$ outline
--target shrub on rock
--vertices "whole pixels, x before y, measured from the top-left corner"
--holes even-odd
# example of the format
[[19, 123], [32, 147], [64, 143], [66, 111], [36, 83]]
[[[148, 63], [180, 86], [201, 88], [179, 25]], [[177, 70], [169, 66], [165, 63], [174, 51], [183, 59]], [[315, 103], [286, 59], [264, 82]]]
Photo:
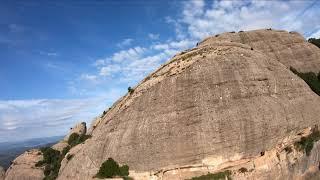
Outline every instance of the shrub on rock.
[[122, 177], [127, 177], [129, 174], [129, 166], [125, 165], [124, 165], [120, 167], [118, 163], [111, 158], [108, 158], [101, 166], [96, 176], [98, 178], [110, 178], [119, 176]]

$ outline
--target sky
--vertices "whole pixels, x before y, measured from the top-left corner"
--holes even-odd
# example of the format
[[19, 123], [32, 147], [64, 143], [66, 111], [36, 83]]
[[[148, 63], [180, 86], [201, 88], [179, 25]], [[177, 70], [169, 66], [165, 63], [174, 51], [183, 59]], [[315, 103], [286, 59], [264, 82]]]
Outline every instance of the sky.
[[168, 60], [178, 52], [195, 46], [198, 41], [210, 35], [230, 31], [250, 30], [264, 28], [282, 29], [301, 33], [306, 38], [320, 38], [320, 1], [256, 1], [252, 0], [244, 1], [205, 1], [199, 0], [189, 1], [173, 0], [167, 1], [117, 0], [101, 1], [31, 1], [1, 1], [0, 14], [0, 142], [24, 140], [32, 138], [56, 136], [66, 134], [75, 123], [84, 121], [88, 123], [115, 102], [118, 98], [125, 95], [129, 86], [134, 87], [146, 76]]

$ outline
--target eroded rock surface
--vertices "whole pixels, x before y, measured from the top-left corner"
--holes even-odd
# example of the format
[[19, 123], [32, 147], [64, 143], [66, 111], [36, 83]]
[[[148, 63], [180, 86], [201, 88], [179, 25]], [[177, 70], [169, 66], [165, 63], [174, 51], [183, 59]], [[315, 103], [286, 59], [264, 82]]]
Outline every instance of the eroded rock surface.
[[87, 134], [86, 133], [87, 129], [86, 127], [86, 123], [84, 122], [83, 122], [76, 124], [72, 129], [71, 127], [69, 134], [64, 137], [64, 141], [68, 141], [70, 135], [74, 133], [81, 135]]
[[36, 149], [31, 150], [27, 151], [26, 152], [16, 158], [8, 169], [5, 176], [5, 180], [41, 180], [44, 178], [43, 169], [39, 167], [35, 167], [35, 165], [38, 161], [43, 159], [43, 157], [40, 151]]
[[[109, 156], [122, 164], [128, 164], [132, 173], [141, 179], [160, 178], [159, 174], [176, 169], [186, 169], [185, 173], [190, 172], [190, 167], [202, 169], [202, 173], [208, 171], [208, 167], [215, 169], [230, 162], [236, 162], [240, 164], [247, 159], [258, 156], [263, 152], [273, 149], [276, 145], [290, 133], [294, 134], [304, 128], [319, 124], [320, 98], [310, 89], [306, 83], [289, 70], [291, 66], [302, 71], [320, 71], [319, 49], [315, 50], [298, 34], [279, 31], [260, 30], [247, 32], [248, 37], [238, 41], [234, 40], [241, 35], [231, 33], [217, 37], [225, 37], [225, 39], [211, 39], [203, 42], [195, 48], [179, 54], [146, 78], [130, 93], [118, 100], [102, 118], [95, 121], [91, 139], [89, 139], [74, 153], [74, 157], [60, 170], [59, 179], [90, 179], [96, 174], [100, 166]], [[270, 49], [279, 49], [276, 53], [263, 49], [264, 45], [270, 43]], [[294, 51], [291, 55], [284, 56], [287, 50]], [[166, 179], [173, 179], [169, 177], [162, 176]]]
[[52, 148], [61, 152], [62, 152], [63, 149], [69, 145], [68, 142], [68, 140], [71, 134], [75, 133], [79, 135], [82, 135], [86, 134], [87, 130], [86, 123], [84, 122], [82, 122], [77, 124], [72, 128], [71, 128], [69, 133], [63, 138], [64, 139], [60, 141], [56, 144], [52, 146]]
[[[290, 71], [288, 67], [293, 67], [302, 72], [320, 72], [320, 50], [313, 45], [305, 41], [301, 35], [284, 31], [262, 30], [236, 33], [225, 33], [218, 36], [205, 39], [197, 47], [180, 53], [147, 77], [129, 93], [121, 98], [100, 117], [95, 119], [88, 131], [92, 138], [72, 148], [67, 155], [73, 155], [70, 159], [63, 158], [58, 179], [64, 180], [71, 179], [77, 179], [82, 180], [93, 179], [102, 163], [107, 159], [111, 157], [121, 164], [128, 164], [130, 168], [130, 175], [136, 179], [185, 179], [200, 175], [222, 171], [227, 169], [231, 170], [233, 179], [306, 179], [317, 178], [319, 174], [320, 148], [319, 142], [315, 143], [310, 156], [294, 149], [294, 143], [310, 132], [310, 128], [320, 124], [320, 97], [314, 93], [304, 81]], [[86, 128], [80, 124], [60, 143], [65, 143], [73, 132], [86, 133]], [[53, 147], [60, 150], [66, 144], [60, 144]], [[237, 172], [242, 167], [247, 169], [247, 172]], [[291, 146], [292, 152], [283, 149]]]
[[0, 166], [0, 180], [4, 180], [5, 176], [5, 169], [4, 171], [3, 167]]
[[[45, 167], [35, 167], [35, 164], [39, 161], [43, 159], [43, 157], [40, 150], [36, 149], [32, 149], [34, 150], [30, 150], [19, 156], [14, 160], [12, 164], [8, 169], [6, 173], [5, 180], [38, 180], [36, 179], [42, 180], [44, 177], [43, 168]], [[70, 130], [69, 134], [65, 136], [63, 140], [52, 146], [52, 148], [61, 152], [64, 148], [68, 146], [68, 141], [69, 137], [72, 133], [76, 133], [80, 135], [84, 135], [86, 132], [86, 123], [82, 122], [82, 123], [77, 124]], [[0, 178], [1, 176], [1, 171], [0, 173]]]
[[236, 42], [246, 44], [254, 49], [262, 52], [268, 56], [279, 61], [283, 64], [288, 67], [293, 67], [301, 72], [313, 72], [318, 73], [320, 69], [320, 53], [319, 48], [312, 44], [307, 42], [299, 33], [295, 32], [289, 32], [281, 30], [271, 30], [266, 29], [264, 30], [259, 30], [235, 33], [229, 33], [231, 32], [224, 33], [207, 38], [200, 43], [199, 42], [199, 46], [203, 46], [214, 43], [218, 41]]

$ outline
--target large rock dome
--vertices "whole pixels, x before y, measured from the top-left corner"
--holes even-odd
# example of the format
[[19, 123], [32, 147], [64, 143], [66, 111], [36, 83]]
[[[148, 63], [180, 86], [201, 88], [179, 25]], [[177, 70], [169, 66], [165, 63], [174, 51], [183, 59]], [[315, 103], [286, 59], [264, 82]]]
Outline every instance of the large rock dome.
[[[261, 156], [275, 148], [281, 142], [293, 134], [301, 134], [301, 131], [320, 124], [320, 97], [313, 92], [305, 82], [289, 70], [289, 66], [304, 72], [318, 72], [320, 68], [320, 50], [305, 41], [301, 35], [284, 31], [263, 30], [235, 33], [226, 33], [206, 39], [194, 48], [179, 54], [147, 77], [129, 93], [115, 103], [103, 116], [95, 121], [89, 131], [93, 137], [69, 152], [75, 155], [71, 160], [60, 168], [58, 179], [91, 179], [97, 172], [101, 164], [110, 156], [120, 163], [129, 165], [131, 174], [140, 179], [158, 178], [171, 179], [190, 178], [190, 172], [197, 170], [201, 172], [214, 171], [239, 164], [246, 160]], [[173, 175], [166, 178], [166, 173]]]

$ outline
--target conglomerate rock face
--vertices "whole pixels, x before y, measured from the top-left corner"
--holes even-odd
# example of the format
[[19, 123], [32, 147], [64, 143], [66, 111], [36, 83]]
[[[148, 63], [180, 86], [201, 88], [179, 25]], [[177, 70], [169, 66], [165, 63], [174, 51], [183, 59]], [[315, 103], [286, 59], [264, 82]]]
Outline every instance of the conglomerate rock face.
[[[187, 169], [193, 167], [203, 168], [203, 172], [213, 171], [231, 162], [238, 162], [259, 156], [266, 151], [271, 151], [290, 134], [298, 133], [302, 129], [320, 124], [320, 97], [313, 92], [304, 81], [290, 71], [289, 66], [304, 72], [311, 71], [318, 72], [320, 68], [319, 50], [309, 44], [299, 34], [280, 31], [261, 30], [247, 32], [223, 34], [219, 36], [206, 39], [195, 48], [181, 53], [146, 78], [130, 93], [118, 100], [102, 118], [98, 118], [90, 129], [91, 138], [72, 151], [74, 155], [72, 159], [64, 164], [60, 170], [58, 179], [92, 179], [102, 163], [110, 157], [122, 164], [128, 164], [130, 168], [130, 174], [146, 174], [150, 177], [157, 178], [159, 174], [178, 169]], [[271, 173], [267, 178], [274, 177], [282, 177]], [[175, 178], [162, 176], [166, 179], [180, 179], [181, 176]], [[261, 167], [270, 167], [262, 163]], [[266, 160], [261, 162], [270, 163]], [[257, 176], [252, 175], [253, 179]]]
[[320, 65], [319, 61], [320, 57], [320, 52], [318, 47], [312, 44], [307, 42], [299, 33], [295, 32], [289, 32], [281, 30], [274, 30], [269, 29], [265, 30], [258, 30], [245, 32], [233, 33], [228, 32], [213, 36], [206, 39], [199, 43], [199, 46], [203, 46], [219, 41], [229, 41], [241, 43], [249, 45], [255, 50], [260, 51], [264, 53], [269, 57], [273, 58], [279, 61], [283, 64], [288, 67], [292, 67], [302, 72], [308, 72], [312, 71], [318, 73], [320, 69]]
[[36, 167], [35, 164], [39, 161], [43, 159], [43, 156], [42, 156], [40, 151], [35, 149], [27, 151], [26, 152], [16, 158], [8, 169], [5, 176], [5, 180], [41, 180], [44, 178], [43, 169], [39, 167]]

